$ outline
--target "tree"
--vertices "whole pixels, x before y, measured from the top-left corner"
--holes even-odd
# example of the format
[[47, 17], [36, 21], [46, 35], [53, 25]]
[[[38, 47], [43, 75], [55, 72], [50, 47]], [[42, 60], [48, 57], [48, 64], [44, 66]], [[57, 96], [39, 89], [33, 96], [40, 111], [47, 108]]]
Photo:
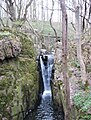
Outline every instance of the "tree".
[[43, 0], [41, 0], [41, 20], [44, 21], [45, 20], [44, 9], [44, 5], [43, 7], [44, 3]]
[[63, 75], [63, 79], [64, 81], [65, 91], [64, 89], [65, 93], [66, 106], [65, 115], [65, 120], [70, 120], [70, 90], [68, 78], [67, 71], [67, 40], [68, 26], [68, 21], [66, 9], [65, 4], [65, 0], [60, 0], [60, 4], [62, 11], [62, 66], [63, 70], [62, 68]]
[[[1, 18], [2, 16], [2, 8], [0, 8], [0, 21], [3, 22]], [[0, 1], [0, 5], [2, 6], [2, 1]], [[0, 25], [1, 27], [1, 22]]]
[[14, 6], [14, 2], [11, 0], [5, 0], [10, 16], [10, 18], [13, 22], [16, 18], [15, 10]]
[[84, 62], [82, 56], [81, 44], [82, 32], [82, 22], [80, 14], [81, 13], [81, 9], [78, 3], [78, 6], [77, 3], [73, 0], [73, 2], [75, 6], [74, 5], [75, 9], [75, 20], [76, 32], [76, 36], [77, 50], [77, 58], [80, 65], [81, 75], [81, 79], [83, 83], [84, 85], [85, 83], [87, 78], [86, 77], [86, 70]]
[[34, 0], [33, 3], [33, 21], [37, 20], [36, 19], [36, 1]]
[[48, 9], [48, 0], [46, 0], [46, 4], [47, 12], [47, 22], [49, 18]]
[[[90, 4], [89, 11], [89, 16], [90, 24], [91, 22], [91, 0], [89, 0], [89, 6]], [[89, 26], [90, 32], [90, 36], [91, 34], [91, 24]]]
[[23, 9], [23, 5], [22, 5], [24, 1], [20, 0], [21, 1], [11, 0], [4, 0], [6, 1], [2, 1], [6, 3], [6, 6], [3, 7], [0, 3], [0, 7], [6, 12], [8, 16], [7, 17], [13, 22], [18, 21], [16, 20], [20, 21], [24, 21], [25, 22], [27, 18], [28, 10], [28, 9], [32, 3], [33, 1], [34, 0], [30, 0], [24, 7]]

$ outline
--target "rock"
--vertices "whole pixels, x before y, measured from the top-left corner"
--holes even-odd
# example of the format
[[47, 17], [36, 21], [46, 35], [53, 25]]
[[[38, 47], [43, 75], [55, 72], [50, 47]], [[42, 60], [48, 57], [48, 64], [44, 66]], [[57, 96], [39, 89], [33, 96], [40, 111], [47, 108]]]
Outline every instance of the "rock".
[[91, 53], [91, 41], [89, 40], [85, 41], [84, 42], [82, 45], [82, 53], [84, 57], [83, 56], [84, 60], [84, 61], [86, 65], [91, 64], [91, 55], [90, 57]]
[[10, 58], [18, 56], [21, 51], [21, 45], [22, 47], [21, 43], [18, 38], [14, 39], [16, 38], [12, 38], [6, 37], [1, 40], [0, 41], [0, 60], [4, 60], [6, 58]]
[[0, 60], [4, 60], [5, 58], [5, 54], [3, 48], [3, 44], [1, 40], [0, 42]]
[[87, 74], [88, 82], [91, 87], [91, 72]]
[[5, 58], [9, 58], [13, 57], [12, 44], [11, 40], [5, 39], [3, 41], [2, 39], [4, 54], [5, 52]]
[[3, 120], [9, 120], [5, 117], [3, 118], [1, 119]]
[[13, 50], [13, 56], [16, 56], [14, 57], [18, 56], [18, 55], [21, 51], [21, 46], [22, 46], [20, 42], [15, 40], [14, 40], [12, 44]]
[[[37, 65], [35, 59], [35, 53], [32, 41], [29, 37], [22, 35], [23, 36], [18, 38], [20, 39], [18, 39], [15, 35], [12, 39], [8, 37], [1, 40], [0, 41], [1, 46], [0, 50], [2, 50], [4, 54], [4, 58], [2, 56], [1, 58], [2, 60], [8, 57], [8, 58], [13, 57], [15, 57], [20, 53], [21, 49], [21, 45], [20, 41], [21, 41], [22, 43], [22, 51], [18, 58], [19, 59], [14, 59], [7, 61], [5, 60], [4, 62], [0, 63], [0, 120], [11, 120], [11, 116], [13, 116], [12, 120], [23, 120], [26, 114], [24, 113], [27, 112], [29, 111], [27, 110], [33, 109], [35, 105], [36, 105], [38, 101], [39, 83], [39, 78], [37, 70]], [[22, 111], [26, 111], [23, 113], [22, 115]], [[5, 53], [7, 53], [7, 57], [6, 55]], [[3, 49], [4, 47], [4, 51]]]
[[2, 80], [4, 77], [5, 76], [0, 76], [0, 80]]
[[61, 46], [62, 48], [61, 42], [57, 42], [56, 45], [56, 51], [55, 55], [56, 53], [55, 57], [55, 61], [58, 61], [55, 63], [60, 64], [62, 63], [62, 51]]

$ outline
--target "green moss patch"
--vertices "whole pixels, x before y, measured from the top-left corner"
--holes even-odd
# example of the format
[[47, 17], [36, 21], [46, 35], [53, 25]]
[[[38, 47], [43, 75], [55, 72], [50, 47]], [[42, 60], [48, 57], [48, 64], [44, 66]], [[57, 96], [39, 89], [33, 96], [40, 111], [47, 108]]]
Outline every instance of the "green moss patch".
[[[12, 120], [12, 115], [13, 117], [14, 115], [13, 120], [21, 120], [23, 119], [24, 111], [25, 111], [32, 108], [36, 102], [36, 101], [38, 97], [38, 77], [37, 68], [35, 60], [35, 53], [31, 39], [21, 33], [15, 33], [17, 34], [12, 34], [11, 36], [15, 37], [18, 36], [22, 44], [22, 51], [19, 57], [9, 60], [5, 60], [1, 63], [0, 64], [0, 114], [1, 118], [5, 117], [10, 120], [11, 118]], [[9, 36], [10, 38], [10, 34]]]

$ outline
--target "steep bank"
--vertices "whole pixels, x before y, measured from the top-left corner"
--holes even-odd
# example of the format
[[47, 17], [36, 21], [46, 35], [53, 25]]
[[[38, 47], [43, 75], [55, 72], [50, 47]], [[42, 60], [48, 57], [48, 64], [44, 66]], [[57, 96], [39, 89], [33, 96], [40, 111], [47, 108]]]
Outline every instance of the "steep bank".
[[[12, 38], [12, 40], [15, 40], [17, 35], [22, 45], [20, 54], [16, 57], [10, 58], [5, 59], [5, 60], [0, 62], [0, 119], [4, 118], [8, 120], [22, 120], [25, 115], [25, 112], [28, 110], [33, 108], [36, 103], [36, 102], [38, 98], [39, 84], [38, 77], [37, 66], [35, 60], [35, 53], [33, 45], [30, 38], [25, 35], [21, 33], [9, 31], [9, 34], [4, 36], [5, 35], [1, 35], [0, 38], [1, 39], [7, 36], [8, 39]], [[4, 30], [3, 33], [5, 32]]]
[[[84, 87], [81, 80], [81, 75], [79, 62], [77, 61], [76, 54], [76, 43], [73, 41], [69, 42], [69, 47], [68, 64], [68, 78], [70, 85], [70, 99], [71, 105], [70, 120], [90, 120], [91, 118], [91, 81], [91, 62], [91, 40], [86, 40], [88, 41], [84, 41], [82, 45], [83, 52], [83, 56], [86, 67], [87, 77], [88, 82]], [[55, 67], [54, 78], [52, 82], [52, 86], [53, 96], [54, 104], [60, 108], [62, 105], [64, 110], [65, 111], [66, 106], [65, 101], [64, 84], [63, 78], [62, 75], [62, 62], [61, 58], [62, 58], [61, 42], [58, 42], [57, 45], [56, 53], [55, 58]]]

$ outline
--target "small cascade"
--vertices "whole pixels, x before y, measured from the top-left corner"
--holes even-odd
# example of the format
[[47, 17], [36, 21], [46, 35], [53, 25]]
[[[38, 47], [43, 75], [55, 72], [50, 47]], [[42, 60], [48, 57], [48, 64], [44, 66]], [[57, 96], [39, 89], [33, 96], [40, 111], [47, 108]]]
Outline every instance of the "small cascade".
[[46, 62], [45, 60], [46, 64], [45, 66], [43, 59], [44, 61], [43, 56], [40, 56], [40, 60], [41, 68], [42, 75], [44, 87], [44, 91], [42, 97], [43, 99], [45, 96], [49, 96], [47, 95], [51, 96], [51, 91], [50, 84], [50, 80], [52, 71], [53, 63], [53, 56], [51, 55], [46, 55], [45, 59], [47, 56], [47, 58]]

